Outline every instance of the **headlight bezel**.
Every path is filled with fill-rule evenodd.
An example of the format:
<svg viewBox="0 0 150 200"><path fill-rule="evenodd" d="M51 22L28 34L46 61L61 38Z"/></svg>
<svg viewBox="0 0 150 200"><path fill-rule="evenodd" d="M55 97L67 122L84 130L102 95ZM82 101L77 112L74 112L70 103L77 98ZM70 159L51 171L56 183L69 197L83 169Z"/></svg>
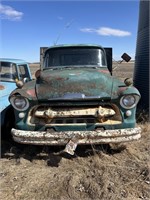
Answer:
<svg viewBox="0 0 150 200"><path fill-rule="evenodd" d="M26 97L20 96L13 96L10 98L10 102L14 108L15 109L19 111L24 111L28 109L29 107L29 101Z"/></svg>
<svg viewBox="0 0 150 200"><path fill-rule="evenodd" d="M140 98L140 96L133 94L125 94L127 95L123 95L120 99L120 104L123 108L127 109L131 109L135 107L136 107L137 104Z"/></svg>

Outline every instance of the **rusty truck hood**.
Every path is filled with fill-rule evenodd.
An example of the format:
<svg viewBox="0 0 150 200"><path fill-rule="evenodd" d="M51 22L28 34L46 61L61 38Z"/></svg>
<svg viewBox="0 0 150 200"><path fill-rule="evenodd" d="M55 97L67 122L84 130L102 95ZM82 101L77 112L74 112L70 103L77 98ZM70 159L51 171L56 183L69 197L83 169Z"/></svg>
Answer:
<svg viewBox="0 0 150 200"><path fill-rule="evenodd" d="M36 92L38 100L55 100L60 99L58 100L65 99L86 99L91 98L89 99L106 98L111 98L112 88L112 83L113 79L111 75L109 74L107 70L103 70L99 68L93 69L95 68L75 68L65 69L61 68L63 69L51 70L47 69L47 70L42 71L39 78L37 79L36 84Z"/></svg>

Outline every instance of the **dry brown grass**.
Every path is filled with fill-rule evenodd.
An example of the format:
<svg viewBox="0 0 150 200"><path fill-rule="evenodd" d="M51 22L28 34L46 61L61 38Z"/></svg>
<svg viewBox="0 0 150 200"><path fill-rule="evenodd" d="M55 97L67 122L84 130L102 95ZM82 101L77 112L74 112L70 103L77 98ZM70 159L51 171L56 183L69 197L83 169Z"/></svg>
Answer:
<svg viewBox="0 0 150 200"><path fill-rule="evenodd" d="M149 174L149 140L150 124L141 125L142 131L142 139L136 142L126 144L126 148L105 148L108 146L101 146L93 148L88 147L84 149L80 147L77 151L75 157L70 159L50 153L42 151L38 154L30 155L24 154L25 148L20 154L19 163L16 159L13 154L5 154L3 159L1 161L1 195L2 199L34 199L38 200L45 199L45 200L52 199L102 199L106 200L111 199L116 200L125 199L129 200L134 199L142 199L147 200L150 198L149 193L149 187L150 183Z"/></svg>
<svg viewBox="0 0 150 200"><path fill-rule="evenodd" d="M142 199L146 200L150 199L150 178L149 174L150 160L150 154L149 149L150 139L149 135L150 131L150 123L146 122L138 125L140 125L142 129L142 136L140 140L118 146L114 145L102 145L90 147L78 147L76 153L75 157L67 158L66 155L55 155L53 149L40 147L36 149L22 145L16 148L16 144L7 144L6 141L2 143L2 153L0 178L1 194L0 193L1 199L10 200L18 199L16 200L27 200L31 199L39 200L62 199L60 200L73 199L82 199L87 200L91 199L112 200L118 200L122 199L131 200L138 200ZM118 71L122 76L126 76L129 72L131 78L133 71L133 67L130 72ZM129 69L126 65L120 69ZM34 71L37 67L33 67Z"/></svg>

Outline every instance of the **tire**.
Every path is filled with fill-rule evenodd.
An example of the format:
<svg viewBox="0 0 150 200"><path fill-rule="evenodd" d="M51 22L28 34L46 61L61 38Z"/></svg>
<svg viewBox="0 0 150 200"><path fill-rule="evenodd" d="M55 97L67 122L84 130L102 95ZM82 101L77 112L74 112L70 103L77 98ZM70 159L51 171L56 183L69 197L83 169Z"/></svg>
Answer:
<svg viewBox="0 0 150 200"><path fill-rule="evenodd" d="M15 119L14 112L12 107L9 107L6 112L7 113L5 113L4 124L1 130L1 139L5 140L10 141L12 140L11 131L12 127L13 128L15 124Z"/></svg>

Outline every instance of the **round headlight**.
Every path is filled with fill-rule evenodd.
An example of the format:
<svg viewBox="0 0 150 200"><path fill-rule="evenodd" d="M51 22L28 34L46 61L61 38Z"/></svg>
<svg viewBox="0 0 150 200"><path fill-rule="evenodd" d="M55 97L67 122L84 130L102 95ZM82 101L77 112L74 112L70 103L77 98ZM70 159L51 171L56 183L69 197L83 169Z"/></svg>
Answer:
<svg viewBox="0 0 150 200"><path fill-rule="evenodd" d="M138 101L136 97L134 96L136 95L126 95L122 97L120 101L121 106L124 108L131 108L135 107Z"/></svg>
<svg viewBox="0 0 150 200"><path fill-rule="evenodd" d="M10 98L10 101L12 105L16 110L23 111L28 109L29 105L29 101L25 98L20 96L18 96Z"/></svg>

